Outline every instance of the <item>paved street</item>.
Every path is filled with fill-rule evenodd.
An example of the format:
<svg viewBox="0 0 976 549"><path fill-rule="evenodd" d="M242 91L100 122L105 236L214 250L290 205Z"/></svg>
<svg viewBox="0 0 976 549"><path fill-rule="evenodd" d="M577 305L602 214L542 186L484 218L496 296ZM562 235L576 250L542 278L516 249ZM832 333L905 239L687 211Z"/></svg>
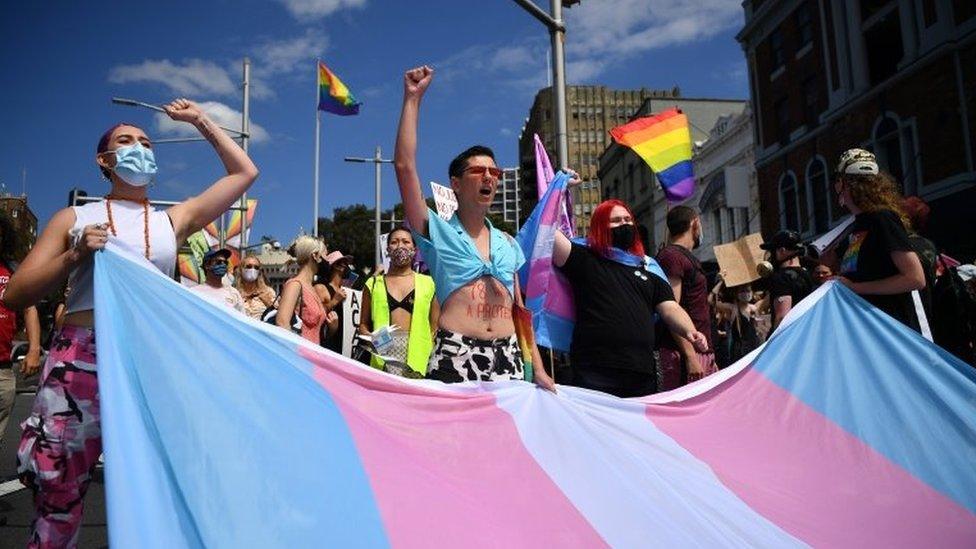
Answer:
<svg viewBox="0 0 976 549"><path fill-rule="evenodd" d="M14 478L16 467L16 449L20 435L20 423L28 416L34 393L20 393L17 398L10 422L0 444L0 525L0 549L13 548L23 548L26 543L29 525L32 518L32 505L30 492L22 487ZM108 547L105 511L104 482L100 467L88 493L83 526L79 540L79 547L83 549Z"/></svg>

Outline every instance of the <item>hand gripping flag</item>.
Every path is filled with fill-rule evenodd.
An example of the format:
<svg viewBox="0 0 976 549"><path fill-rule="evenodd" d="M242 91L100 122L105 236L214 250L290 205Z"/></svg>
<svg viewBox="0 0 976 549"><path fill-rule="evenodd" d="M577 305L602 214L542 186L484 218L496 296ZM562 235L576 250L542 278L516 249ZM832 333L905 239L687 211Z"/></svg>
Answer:
<svg viewBox="0 0 976 549"><path fill-rule="evenodd" d="M685 200L694 194L695 181L693 172L691 136L687 116L675 107L652 116L640 118L624 125L611 129L610 133L616 142L630 148L647 163L657 176L667 199L671 203L677 203Z"/></svg>
<svg viewBox="0 0 976 549"><path fill-rule="evenodd" d="M210 303L158 272L135 251L122 251L113 239L105 251L95 253L95 308L109 535L113 547L167 548L230 547L727 547L972 547L976 534L976 372L836 283L828 283L797 306L765 346L717 374L675 391L631 400L563 386L556 395L520 381L452 385L394 377L321 348L287 332Z"/></svg>
<svg viewBox="0 0 976 549"><path fill-rule="evenodd" d="M537 205L516 236L516 240L528 259L519 272L521 287L525 289L525 305L532 313L536 341L538 345L565 352L569 351L575 319L575 307L571 288L567 279L552 264L552 254L555 235L566 223L567 213L564 206L568 193L568 175L559 171L549 185Z"/></svg>

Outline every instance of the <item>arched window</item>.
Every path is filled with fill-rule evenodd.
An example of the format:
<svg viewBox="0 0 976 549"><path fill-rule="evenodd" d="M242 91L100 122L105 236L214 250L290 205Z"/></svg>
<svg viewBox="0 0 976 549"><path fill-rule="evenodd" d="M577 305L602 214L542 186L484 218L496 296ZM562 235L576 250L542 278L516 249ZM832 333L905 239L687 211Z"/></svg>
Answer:
<svg viewBox="0 0 976 549"><path fill-rule="evenodd" d="M815 157L808 165L806 171L807 190L810 196L809 204L812 211L812 229L816 235L827 231L829 227L831 218L831 191L828 180L825 163L821 157Z"/></svg>
<svg viewBox="0 0 976 549"><path fill-rule="evenodd" d="M915 194L921 184L918 178L916 163L918 153L913 132L913 122L901 120L893 113L887 113L876 123L872 136L872 145L880 166L894 177L898 184L902 193L907 194Z"/></svg>
<svg viewBox="0 0 976 549"><path fill-rule="evenodd" d="M780 178L779 185L780 225L781 229L788 229L800 231L799 221L797 185L796 177L789 170Z"/></svg>
<svg viewBox="0 0 976 549"><path fill-rule="evenodd" d="M875 149L880 165L900 182L903 180L904 174L902 164L902 149L898 121L890 115L885 117L876 125L873 137L875 144Z"/></svg>

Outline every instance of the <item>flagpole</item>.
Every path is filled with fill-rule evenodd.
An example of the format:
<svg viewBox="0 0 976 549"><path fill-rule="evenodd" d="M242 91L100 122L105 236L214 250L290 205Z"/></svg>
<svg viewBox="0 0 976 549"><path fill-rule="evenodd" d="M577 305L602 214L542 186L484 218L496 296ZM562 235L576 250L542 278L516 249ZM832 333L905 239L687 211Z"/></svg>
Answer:
<svg viewBox="0 0 976 549"><path fill-rule="evenodd" d="M319 60L317 57L316 62L316 76L315 80L316 86L315 119L314 160L313 202L313 236L318 237L318 222L319 214L318 210L319 204L319 166L320 144L320 112L318 103L320 91L319 80Z"/></svg>

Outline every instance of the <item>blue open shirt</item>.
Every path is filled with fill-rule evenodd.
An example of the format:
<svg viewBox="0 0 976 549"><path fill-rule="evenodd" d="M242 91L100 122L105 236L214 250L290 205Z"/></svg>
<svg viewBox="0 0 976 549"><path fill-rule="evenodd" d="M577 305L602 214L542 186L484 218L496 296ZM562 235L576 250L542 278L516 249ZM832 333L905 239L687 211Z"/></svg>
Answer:
<svg viewBox="0 0 976 549"><path fill-rule="evenodd" d="M444 221L432 210L428 209L428 238L413 230L413 236L435 282L437 298L442 305L452 293L465 285L486 275L492 276L504 284L510 294L514 295L514 274L526 261L521 249L510 236L492 226L491 222L486 218L485 222L490 231L490 261L484 262L473 241L461 224L456 214L448 221Z"/></svg>

